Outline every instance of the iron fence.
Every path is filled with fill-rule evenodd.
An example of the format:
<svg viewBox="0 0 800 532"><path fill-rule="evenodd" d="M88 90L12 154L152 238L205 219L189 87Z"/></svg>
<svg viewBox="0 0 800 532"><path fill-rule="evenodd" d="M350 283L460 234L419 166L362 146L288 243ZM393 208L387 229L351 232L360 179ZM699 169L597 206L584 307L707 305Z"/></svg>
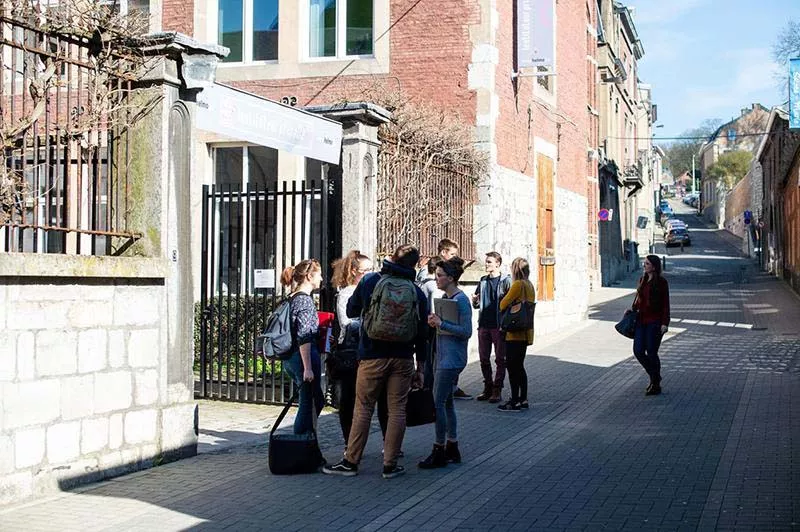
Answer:
<svg viewBox="0 0 800 532"><path fill-rule="evenodd" d="M407 243L416 244L422 256L436 256L439 239L448 238L458 243L460 247L459 254L468 261L475 258L473 209L477 201L477 185L470 167L456 164L439 164L435 158L398 143L397 139L387 134L381 134L381 145L378 156L379 168L377 187L378 191L378 251L382 254L390 254L397 246Z"/></svg>
<svg viewBox="0 0 800 532"><path fill-rule="evenodd" d="M126 103L131 93L133 76L123 74L125 58L118 58L119 72L114 75L99 75L95 59L96 50L90 38L46 32L26 22L10 18L5 11L0 11L0 106L0 129L4 163L2 179L2 210L0 214L0 249L6 252L89 254L111 254L113 238L121 239L123 244L142 236L130 227L129 128L125 126L132 111ZM102 94L105 107L99 108L98 94Z"/></svg>
<svg viewBox="0 0 800 532"><path fill-rule="evenodd" d="M265 403L283 403L292 395L293 385L278 361L253 356L254 339L263 329L271 311L286 293L279 280L284 268L307 258L316 258L324 267L329 263L333 228L329 221L329 197L334 194L332 180L283 183L267 186L239 188L229 185L204 185L203 190L202 215L202 253L200 299L195 311L195 359L196 393L198 397ZM329 289L325 289L317 297L319 309L331 311L333 304Z"/></svg>

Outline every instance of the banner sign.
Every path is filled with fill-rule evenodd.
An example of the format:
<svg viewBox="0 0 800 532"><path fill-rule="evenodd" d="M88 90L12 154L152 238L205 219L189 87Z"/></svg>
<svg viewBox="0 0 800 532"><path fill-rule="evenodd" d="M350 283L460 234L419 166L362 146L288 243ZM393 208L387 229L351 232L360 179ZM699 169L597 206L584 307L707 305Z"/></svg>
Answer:
<svg viewBox="0 0 800 532"><path fill-rule="evenodd" d="M554 67L554 0L517 0L517 10L516 25L518 70L529 68L543 67L549 70Z"/></svg>
<svg viewBox="0 0 800 532"><path fill-rule="evenodd" d="M796 129L800 128L800 58L790 59L789 95L790 101L790 116L789 127L792 129Z"/></svg>
<svg viewBox="0 0 800 532"><path fill-rule="evenodd" d="M220 134L232 139L249 142L260 145L338 165L340 159L342 136L342 127L340 123L223 85L216 84L203 89L197 96L196 126L200 129Z"/></svg>

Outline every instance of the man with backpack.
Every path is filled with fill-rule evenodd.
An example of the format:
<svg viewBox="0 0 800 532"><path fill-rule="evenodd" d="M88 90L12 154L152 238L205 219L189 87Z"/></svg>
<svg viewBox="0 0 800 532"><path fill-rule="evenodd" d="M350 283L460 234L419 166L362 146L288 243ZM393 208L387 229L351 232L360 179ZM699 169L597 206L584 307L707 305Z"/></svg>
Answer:
<svg viewBox="0 0 800 532"><path fill-rule="evenodd" d="M360 339L358 351L359 365L357 378L355 411L344 458L339 463L322 468L324 473L345 476L356 476L370 429L370 424L376 402L384 387L387 392L388 424L384 442L383 467L383 478L393 478L405 473L404 468L397 463L406 427L406 401L413 381L421 382L427 347L428 328L427 321L427 299L414 282L419 253L415 246L403 245L396 249L390 260L385 260L381 272L364 275L347 304L347 316L362 318ZM413 356L416 355L416 372Z"/></svg>

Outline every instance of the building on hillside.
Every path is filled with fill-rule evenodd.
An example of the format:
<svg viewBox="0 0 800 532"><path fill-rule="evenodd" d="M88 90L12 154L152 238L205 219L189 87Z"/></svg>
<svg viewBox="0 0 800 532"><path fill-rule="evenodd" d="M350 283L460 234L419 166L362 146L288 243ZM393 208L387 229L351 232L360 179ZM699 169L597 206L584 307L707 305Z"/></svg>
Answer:
<svg viewBox="0 0 800 532"><path fill-rule="evenodd" d="M467 259L482 259L484 253L496 249L509 261L518 255L529 259L538 294L537 331L545 332L583 318L587 309L590 272L598 269L593 217L597 211L597 173L592 156L597 153L596 52L596 3L577 0L522 0L516 3L487 0L445 0L434 3L416 3L400 0L304 0L296 2L241 0L196 1L163 3L163 28L183 31L200 40L227 46L232 51L217 70L216 81L250 93L324 113L344 102L373 101L382 93L396 93L416 103L438 109L461 121L472 133L476 145L488 156L489 171L478 187L474 206L464 220L471 230L459 238ZM198 176L203 182L214 183L222 149L248 150L247 146L204 134L196 136ZM374 218L364 209L346 228L361 226L363 234L342 239L342 245L377 254L385 236L374 236ZM296 181L306 179L310 166L290 153L272 153L265 160L282 181ZM537 66L519 68L514 55L521 31L536 38ZM389 183L395 176L385 175L374 161L353 155L342 158L342 167L364 167L364 173ZM374 136L368 139L382 157L386 140ZM536 7L537 19L532 27L521 23ZM630 91L636 90L634 72L629 79ZM429 239L449 237L453 234L434 234ZM630 155L635 165L636 147L632 146ZM356 189L362 198L368 195L363 187ZM352 209L345 197L343 212ZM384 198L377 197L379 211ZM348 145L346 124L344 146Z"/></svg>
<svg viewBox="0 0 800 532"><path fill-rule="evenodd" d="M706 219L720 228L724 227L725 215L724 209L727 186L724 182L709 175L708 171L717 161L722 153L733 151L746 151L754 154L757 149L770 112L762 105L755 103L751 107L742 109L740 116L718 127L715 131L701 147L698 156L698 160L701 177L701 211Z"/></svg>
<svg viewBox="0 0 800 532"><path fill-rule="evenodd" d="M761 264L762 268L783 279L800 294L800 132L789 129L789 120L788 113L777 106L770 112L765 134L758 148L755 156L761 166L763 179L760 217L757 222L761 235Z"/></svg>
<svg viewBox="0 0 800 532"><path fill-rule="evenodd" d="M598 95L600 121L599 146L599 193L600 207L611 214L608 220L599 222L602 285L609 285L639 267L638 226L640 213L650 218L653 206L653 195L643 190L650 178L649 161L652 155L651 128L655 118L649 86L639 87L637 62L644 56L644 48L636 30L632 12L628 7L611 0L598 0L599 24L598 65L600 72Z"/></svg>

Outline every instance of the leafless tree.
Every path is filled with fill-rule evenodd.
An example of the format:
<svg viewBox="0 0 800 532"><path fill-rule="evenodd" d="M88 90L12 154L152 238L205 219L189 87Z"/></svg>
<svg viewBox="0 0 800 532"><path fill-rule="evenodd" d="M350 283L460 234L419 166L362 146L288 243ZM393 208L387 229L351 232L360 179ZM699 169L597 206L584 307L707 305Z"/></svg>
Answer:
<svg viewBox="0 0 800 532"><path fill-rule="evenodd" d="M98 131L113 131L118 136L147 114L158 99L155 95L134 100L130 97L132 84L146 72L148 59L142 51L149 20L145 14L134 11L121 15L115 5L91 0L62 0L52 4L35 0L0 1L0 30L5 38L2 45L12 53L21 53L23 65L14 72L4 63L4 77L23 87L15 94L4 94L4 101L14 97L28 105L16 107L26 109L12 118L6 109L0 115L0 143L5 163L0 169L0 223L6 223L14 212L23 208L26 196L31 192L22 173L11 164L9 154L16 150L25 151L36 135L47 135L53 133L38 125L52 101L52 95L59 91L79 92L81 104L65 113L67 119L56 125L63 142L77 141L78 146L84 151L96 148L102 142ZM79 63L87 81L78 89L68 85L61 73ZM81 41L85 54L75 57L74 44Z"/></svg>

